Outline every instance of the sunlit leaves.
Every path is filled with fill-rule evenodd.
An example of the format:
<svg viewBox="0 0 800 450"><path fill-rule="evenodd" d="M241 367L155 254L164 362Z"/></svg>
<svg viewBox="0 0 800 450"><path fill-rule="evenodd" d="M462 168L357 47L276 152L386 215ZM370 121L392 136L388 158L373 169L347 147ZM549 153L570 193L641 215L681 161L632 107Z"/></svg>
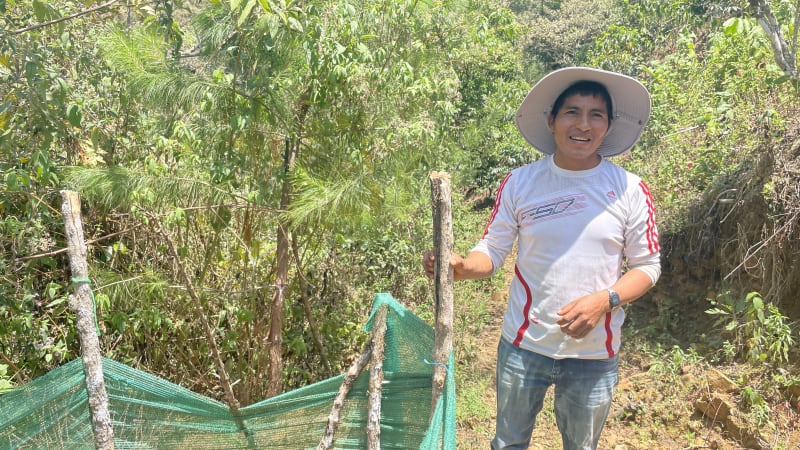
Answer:
<svg viewBox="0 0 800 450"><path fill-rule="evenodd" d="M237 25L240 26L248 19L253 9L259 2L259 0L246 0L243 7L242 7L237 21ZM234 10L239 9L234 7L234 1L232 1L231 6Z"/></svg>
<svg viewBox="0 0 800 450"><path fill-rule="evenodd" d="M713 299L707 299L713 307L705 312L716 317L716 326L725 329L725 337L729 339L728 343L737 349L737 353L750 362L755 363L771 362L776 363L788 362L789 356L789 350L795 343L788 317L782 314L778 308L770 302L766 302L758 292L751 292L743 297L737 297L726 292Z"/></svg>
<svg viewBox="0 0 800 450"><path fill-rule="evenodd" d="M67 108L67 118L70 124L75 127L81 127L82 114L79 105L72 103Z"/></svg>
<svg viewBox="0 0 800 450"><path fill-rule="evenodd" d="M403 277L418 276L404 261L417 257L414 245L423 226L416 208L425 200L421 187L430 167L446 164L467 111L484 121L468 124L474 129L506 119L520 75L512 54L516 35L512 15L493 4L454 4L450 2L390 2L365 0L302 3L262 0L201 2L202 10L172 11L182 2L157 2L134 8L132 24L93 23L93 17L44 28L0 48L0 78L16 80L0 107L10 137L0 141L14 167L2 167L3 182L16 197L2 197L4 218L11 208L19 216L29 206L32 218L45 214L49 221L31 243L47 243L47 230L59 227L57 212L45 210L65 173L66 186L80 190L89 211L93 237L121 230L130 243L129 251L119 251L108 240L96 248L92 267L110 282L104 291L114 310L101 320L120 337L114 351L130 351L145 363L161 364L167 351L155 343L184 339L195 323L183 307L187 302L174 277L175 262L166 258L162 237L153 236L151 227L159 223L176 241L180 259L209 301L209 311L227 311L219 322L221 339L232 349L259 347L263 341L237 342L250 334L253 320L263 320L263 297L272 293L275 223L289 225L296 245L288 294L294 299L305 292L318 292L326 320L319 328L338 339L329 345L346 353L359 329L360 304L342 286L369 292L375 287L403 286ZM302 311L290 316L287 350L300 365L313 360L312 348L297 344L307 338ZM354 250L368 248L370 261L352 258L360 267L337 268L340 249L334 235L347 236ZM201 347L173 356L182 371L209 365ZM298 145L297 169L285 178L283 157L287 140ZM285 179L293 183L288 210L278 210L280 186ZM472 152L489 142L477 133L459 151ZM47 5L69 10L59 2L38 2L38 23L49 16ZM236 359L244 374L254 369L246 355ZM34 314L20 310L35 336ZM41 258L35 264L57 266L58 260ZM41 191L26 191L31 184L47 187ZM183 49L183 38L197 47ZM300 279L314 287L301 289Z"/></svg>
<svg viewBox="0 0 800 450"><path fill-rule="evenodd" d="M617 20L619 9L612 0L561 1L555 7L546 7L529 2L527 10L521 15L528 26L529 34L526 40L526 54L536 63L542 64L537 69L543 73L556 68L574 64L582 55L586 48L592 45L596 36L610 24Z"/></svg>
<svg viewBox="0 0 800 450"><path fill-rule="evenodd" d="M32 8L36 18L42 22L51 20L59 18L59 14L57 10L47 3L43 2L39 0L32 0Z"/></svg>

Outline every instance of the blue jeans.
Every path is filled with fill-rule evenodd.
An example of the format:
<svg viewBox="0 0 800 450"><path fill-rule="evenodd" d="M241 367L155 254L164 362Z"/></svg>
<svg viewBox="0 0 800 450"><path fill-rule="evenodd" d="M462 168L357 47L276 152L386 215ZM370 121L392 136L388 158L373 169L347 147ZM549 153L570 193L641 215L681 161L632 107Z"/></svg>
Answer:
<svg viewBox="0 0 800 450"><path fill-rule="evenodd" d="M555 385L554 407L557 424L565 450L592 450L597 448L600 435L610 409L613 391L618 381L618 358L598 360L568 359L554 359L516 347L502 338L498 347L497 376L497 409L496 434L491 444L493 450L510 449L528 449L537 414L541 411L545 395L550 385Z"/></svg>

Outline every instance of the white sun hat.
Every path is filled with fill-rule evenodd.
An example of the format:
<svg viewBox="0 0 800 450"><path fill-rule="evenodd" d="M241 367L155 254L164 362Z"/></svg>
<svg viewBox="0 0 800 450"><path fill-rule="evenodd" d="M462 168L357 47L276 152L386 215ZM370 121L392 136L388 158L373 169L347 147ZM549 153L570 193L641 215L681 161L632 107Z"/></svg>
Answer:
<svg viewBox="0 0 800 450"><path fill-rule="evenodd" d="M597 151L599 155L606 157L621 154L631 149L639 139L650 114L650 96L648 91L638 80L622 74L598 69L583 67L568 67L551 72L541 79L526 96L518 110L515 119L516 126L528 143L538 150L546 154L553 154L556 150L555 140L548 125L548 119L554 103L559 95L569 87L580 81L595 81L605 86L611 98L613 107L611 124L609 129Z"/></svg>

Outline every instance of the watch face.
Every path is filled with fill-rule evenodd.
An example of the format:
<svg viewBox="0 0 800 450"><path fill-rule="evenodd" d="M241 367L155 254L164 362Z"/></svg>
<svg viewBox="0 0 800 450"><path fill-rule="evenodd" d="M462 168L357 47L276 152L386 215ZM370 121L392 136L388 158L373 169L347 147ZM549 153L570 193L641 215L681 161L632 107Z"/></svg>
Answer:
<svg viewBox="0 0 800 450"><path fill-rule="evenodd" d="M608 289L609 295L609 303L612 310L613 310L617 309L620 305L621 301L619 296L614 290Z"/></svg>

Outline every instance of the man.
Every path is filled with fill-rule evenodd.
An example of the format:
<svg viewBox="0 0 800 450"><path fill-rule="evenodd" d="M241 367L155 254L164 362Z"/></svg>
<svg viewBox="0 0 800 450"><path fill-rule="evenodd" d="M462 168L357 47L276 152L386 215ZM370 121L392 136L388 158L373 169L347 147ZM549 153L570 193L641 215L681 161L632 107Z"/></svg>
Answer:
<svg viewBox="0 0 800 450"><path fill-rule="evenodd" d="M618 355L624 312L620 307L648 292L660 275L660 256L654 209L648 186L638 177L604 159L627 151L637 142L651 110L649 93L637 80L620 74L589 68L572 67L551 72L537 83L521 104L516 117L517 128L531 145L548 156L510 172L500 184L491 216L482 238L465 259L455 254L450 262L456 280L489 277L500 267L517 242L517 257L498 349L496 434L491 444L493 449L526 449L529 444L536 416L549 386L554 385L555 414L564 449L596 449L618 379ZM433 255L428 252L423 259L427 273L434 273Z"/></svg>

